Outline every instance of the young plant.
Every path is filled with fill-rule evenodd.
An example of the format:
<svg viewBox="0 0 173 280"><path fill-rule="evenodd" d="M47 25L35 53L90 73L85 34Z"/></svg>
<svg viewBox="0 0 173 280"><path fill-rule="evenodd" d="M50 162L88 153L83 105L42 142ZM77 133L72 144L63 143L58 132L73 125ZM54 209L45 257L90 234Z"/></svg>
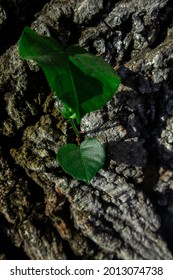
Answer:
<svg viewBox="0 0 173 280"><path fill-rule="evenodd" d="M72 144L65 145L58 150L56 158L59 163L64 170L75 178L84 181L89 184L91 180L95 175L103 166L105 159L105 152L103 147L99 141L95 138L87 138L80 145L80 134L76 125L80 125L81 119L85 114L102 108L112 97L116 91L120 83L120 78L111 67L110 65L101 58L91 54L84 49L76 45L73 45L65 48L57 41L52 38L42 36L37 34L28 27L25 27L19 41L19 53L21 58L27 60L33 59L41 67L44 72L51 89L61 101L65 109L60 111L64 118L70 119L69 120L78 140L78 145Z"/></svg>

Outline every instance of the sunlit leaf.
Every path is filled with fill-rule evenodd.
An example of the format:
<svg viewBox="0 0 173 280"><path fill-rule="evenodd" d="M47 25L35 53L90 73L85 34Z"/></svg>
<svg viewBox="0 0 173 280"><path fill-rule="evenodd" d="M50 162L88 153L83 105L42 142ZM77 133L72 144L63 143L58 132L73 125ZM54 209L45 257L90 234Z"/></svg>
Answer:
<svg viewBox="0 0 173 280"><path fill-rule="evenodd" d="M51 38L42 36L37 34L28 27L25 27L19 41L19 51L21 58L27 60L31 59L37 62L44 72L51 88L64 105L67 117L75 116L78 124L79 124L82 117L87 113L101 108L110 100L118 88L120 81L119 77L108 63L101 58L93 55L78 46L71 46L64 49L62 45L57 41Z"/></svg>

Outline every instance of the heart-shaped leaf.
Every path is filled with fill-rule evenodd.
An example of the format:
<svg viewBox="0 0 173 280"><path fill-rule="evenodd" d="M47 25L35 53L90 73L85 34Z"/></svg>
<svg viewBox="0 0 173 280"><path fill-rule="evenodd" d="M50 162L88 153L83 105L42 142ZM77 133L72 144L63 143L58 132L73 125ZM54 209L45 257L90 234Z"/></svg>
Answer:
<svg viewBox="0 0 173 280"><path fill-rule="evenodd" d="M91 180L95 175L102 167L104 163L105 159L105 152L103 147L99 141L94 138L90 138L83 141L80 146L78 146L74 144L69 144L65 145L58 150L57 156L57 160L61 166L64 170L66 172L75 178L86 182L89 184Z"/></svg>
<svg viewBox="0 0 173 280"><path fill-rule="evenodd" d="M65 115L68 119L72 116L76 116L77 122L79 124L81 119L85 114L99 109L105 105L112 97L118 88L120 81L119 77L108 63L101 58L93 55L84 49L77 46L70 46L65 49L59 42L51 38L38 35L28 27L25 27L19 41L19 53L22 59L31 59L37 62L44 72L51 88L62 102L65 108Z"/></svg>

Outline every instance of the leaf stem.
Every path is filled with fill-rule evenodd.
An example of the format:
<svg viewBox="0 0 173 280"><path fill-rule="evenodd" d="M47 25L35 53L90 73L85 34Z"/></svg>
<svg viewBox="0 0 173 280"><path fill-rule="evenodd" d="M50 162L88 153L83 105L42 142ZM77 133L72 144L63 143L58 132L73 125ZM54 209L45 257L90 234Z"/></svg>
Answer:
<svg viewBox="0 0 173 280"><path fill-rule="evenodd" d="M73 119L69 119L71 125L77 137L80 135L80 132L79 132Z"/></svg>

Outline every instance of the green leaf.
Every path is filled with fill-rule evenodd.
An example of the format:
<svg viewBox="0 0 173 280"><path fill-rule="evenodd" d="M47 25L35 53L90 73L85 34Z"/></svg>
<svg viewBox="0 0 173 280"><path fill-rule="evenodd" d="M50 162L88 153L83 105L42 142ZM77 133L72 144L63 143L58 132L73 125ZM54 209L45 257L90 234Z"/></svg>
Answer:
<svg viewBox="0 0 173 280"><path fill-rule="evenodd" d="M26 60L31 59L37 62L44 72L51 88L64 105L67 117L76 116L77 122L79 124L82 117L87 113L101 108L110 100L116 91L120 83L120 79L110 65L101 58L93 55L89 53L85 50L77 46L71 46L65 49L63 47L59 42L51 38L42 36L37 34L28 27L25 27L19 41L19 53L22 59Z"/></svg>
<svg viewBox="0 0 173 280"><path fill-rule="evenodd" d="M102 167L104 163L105 159L105 152L103 147L99 141L94 138L90 138L83 141L80 146L78 146L74 144L69 144L65 145L58 150L57 156L57 160L66 173L70 174L70 175L76 179L78 179L86 182L89 184L91 180Z"/></svg>

